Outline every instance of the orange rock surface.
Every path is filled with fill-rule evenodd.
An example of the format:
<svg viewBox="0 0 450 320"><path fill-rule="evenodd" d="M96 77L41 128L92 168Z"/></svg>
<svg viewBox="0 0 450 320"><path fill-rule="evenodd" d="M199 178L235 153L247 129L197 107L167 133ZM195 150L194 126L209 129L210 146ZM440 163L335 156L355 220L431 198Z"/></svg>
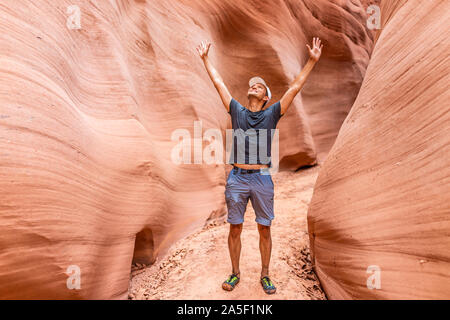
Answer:
<svg viewBox="0 0 450 320"><path fill-rule="evenodd" d="M79 1L81 29L70 29L67 25L75 11L68 11L71 1L29 0L27 6L16 0L5 0L0 6L0 298L103 299L126 298L132 260L141 263L151 263L177 240L203 225L205 221L225 215L224 185L226 172L223 165L207 164L173 164L170 154L177 142L170 139L175 129L186 129L194 137L194 121L202 120L203 132L210 128L219 128L224 134L231 122L194 48L204 39L212 41L211 60L220 72L234 97L245 104L248 79L253 75L262 76L271 88L276 102L307 60L306 44L315 36L321 37L325 46L323 56L302 93L279 124L281 169L294 169L314 163L326 155L359 90L373 45L372 34L365 26L365 7L369 2L294 0L264 2L256 1ZM68 289L67 282L71 265L80 269L80 289Z"/></svg>
<svg viewBox="0 0 450 320"><path fill-rule="evenodd" d="M411 0L398 2L393 0L382 2L385 25L378 39L360 92L318 177L308 214L309 235L317 273L329 299L448 299L450 295L450 133L449 85L450 81L449 38L450 23L448 16L450 5L448 1L427 1Z"/></svg>

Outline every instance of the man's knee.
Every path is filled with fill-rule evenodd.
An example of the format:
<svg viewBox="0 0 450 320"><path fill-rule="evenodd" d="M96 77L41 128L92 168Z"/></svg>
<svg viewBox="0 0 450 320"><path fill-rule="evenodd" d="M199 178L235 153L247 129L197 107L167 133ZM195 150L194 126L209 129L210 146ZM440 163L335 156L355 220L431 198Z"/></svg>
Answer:
<svg viewBox="0 0 450 320"><path fill-rule="evenodd" d="M242 228L243 224L230 224L230 236L234 238L237 237L239 237L242 231Z"/></svg>
<svg viewBox="0 0 450 320"><path fill-rule="evenodd" d="M271 234L270 233L270 226L266 226L264 225L258 224L258 232L259 230L260 237L265 238L270 238Z"/></svg>

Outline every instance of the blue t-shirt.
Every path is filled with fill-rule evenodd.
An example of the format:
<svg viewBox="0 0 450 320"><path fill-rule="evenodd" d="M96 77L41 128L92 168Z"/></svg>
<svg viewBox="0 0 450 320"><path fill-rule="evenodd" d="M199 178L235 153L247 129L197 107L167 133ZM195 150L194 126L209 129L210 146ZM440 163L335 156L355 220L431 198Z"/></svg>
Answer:
<svg viewBox="0 0 450 320"><path fill-rule="evenodd" d="M229 163L248 164L268 164L271 168L271 149L272 139L278 122L281 117L281 106L280 101L276 102L266 109L256 112L252 112L243 106L232 97L230 104L229 111L232 121L233 137Z"/></svg>

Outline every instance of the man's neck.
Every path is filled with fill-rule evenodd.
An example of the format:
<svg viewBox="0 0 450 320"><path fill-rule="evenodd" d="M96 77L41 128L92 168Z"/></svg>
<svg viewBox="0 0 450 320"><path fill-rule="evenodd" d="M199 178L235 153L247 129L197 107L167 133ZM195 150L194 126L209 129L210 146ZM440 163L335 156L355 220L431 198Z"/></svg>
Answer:
<svg viewBox="0 0 450 320"><path fill-rule="evenodd" d="M248 102L248 109L252 112L257 112L262 110L263 108L264 101L260 101L256 99L252 98L250 98Z"/></svg>

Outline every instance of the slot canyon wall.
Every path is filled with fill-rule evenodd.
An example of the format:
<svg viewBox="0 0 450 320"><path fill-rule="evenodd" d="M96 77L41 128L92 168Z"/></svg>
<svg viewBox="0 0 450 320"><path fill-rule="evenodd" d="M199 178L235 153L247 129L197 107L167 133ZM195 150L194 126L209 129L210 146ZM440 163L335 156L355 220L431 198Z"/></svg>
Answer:
<svg viewBox="0 0 450 320"><path fill-rule="evenodd" d="M374 34L366 28L366 7L375 1L314 0L286 1L170 1L4 0L0 5L0 299L126 299L132 260L150 264L175 241L204 224L225 214L225 166L213 164L175 164L171 159L171 151L178 142L171 139L175 129L185 129L194 138L194 121L202 120L202 131L215 127L224 132L232 124L194 48L203 40L211 40L210 57L236 99L245 104L248 79L255 75L263 76L273 91L273 102L279 99L305 63L308 55L305 45L316 35L324 41L324 53L302 93L278 125L280 132L280 166L282 170L292 170L324 159L357 95L372 51ZM81 29L69 28L76 12L68 9L73 4L80 8ZM76 277L80 276L80 289L68 290L68 282Z"/></svg>
<svg viewBox="0 0 450 320"><path fill-rule="evenodd" d="M449 1L389 0L381 3L384 26L377 40L361 90L318 176L308 214L308 227L315 268L327 296L332 299L448 299L450 295L450 96L449 88L450 78L450 23L448 16L450 5Z"/></svg>

